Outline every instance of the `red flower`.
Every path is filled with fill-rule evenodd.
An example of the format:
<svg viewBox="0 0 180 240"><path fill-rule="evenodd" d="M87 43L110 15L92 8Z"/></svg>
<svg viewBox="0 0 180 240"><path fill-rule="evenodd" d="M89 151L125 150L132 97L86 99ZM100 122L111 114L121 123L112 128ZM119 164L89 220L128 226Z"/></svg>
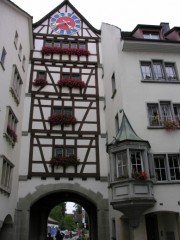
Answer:
<svg viewBox="0 0 180 240"><path fill-rule="evenodd" d="M78 158L74 155L70 155L72 156L55 157L53 157L50 161L51 166L58 166L56 167L60 166L64 166L73 165L75 166L79 164L79 159L76 159Z"/></svg>
<svg viewBox="0 0 180 240"><path fill-rule="evenodd" d="M50 124L55 126L56 125L60 125L58 124L63 125L67 125L72 124L72 125L76 123L77 120L76 119L74 116L66 116L62 114L55 114L51 116L48 118L48 120Z"/></svg>
<svg viewBox="0 0 180 240"><path fill-rule="evenodd" d="M78 79L80 80L68 79L61 79L58 81L58 85L61 87L65 86L71 88L84 88L85 86L85 84L82 80Z"/></svg>
<svg viewBox="0 0 180 240"><path fill-rule="evenodd" d="M46 55L53 54L66 54L73 55L82 56L86 56L90 55L90 52L89 51L85 49L81 49L67 48L51 47L43 47L41 51L42 53Z"/></svg>
<svg viewBox="0 0 180 240"><path fill-rule="evenodd" d="M40 78L35 79L32 83L34 86L44 86L48 84L46 83L48 83L46 79Z"/></svg>
<svg viewBox="0 0 180 240"><path fill-rule="evenodd" d="M145 171L141 171L139 172L134 172L132 173L132 177L137 180L146 180L147 178L147 173Z"/></svg>
<svg viewBox="0 0 180 240"><path fill-rule="evenodd" d="M164 128L166 129L173 130L179 128L179 123L175 121L171 120L166 120L168 121L164 121L163 124Z"/></svg>
<svg viewBox="0 0 180 240"><path fill-rule="evenodd" d="M11 137L14 142L17 142L17 135L15 131L16 130L11 129L11 128L8 124L7 128L7 132L10 137Z"/></svg>

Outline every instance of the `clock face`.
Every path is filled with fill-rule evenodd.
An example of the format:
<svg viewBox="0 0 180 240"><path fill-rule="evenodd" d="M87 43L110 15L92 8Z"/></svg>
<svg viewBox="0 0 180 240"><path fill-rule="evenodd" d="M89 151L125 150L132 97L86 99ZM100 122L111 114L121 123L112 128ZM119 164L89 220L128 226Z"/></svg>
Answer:
<svg viewBox="0 0 180 240"><path fill-rule="evenodd" d="M81 22L79 18L73 13L56 13L55 15L51 17L50 22L50 26L54 32L55 32L62 35L72 35L79 31L81 27Z"/></svg>

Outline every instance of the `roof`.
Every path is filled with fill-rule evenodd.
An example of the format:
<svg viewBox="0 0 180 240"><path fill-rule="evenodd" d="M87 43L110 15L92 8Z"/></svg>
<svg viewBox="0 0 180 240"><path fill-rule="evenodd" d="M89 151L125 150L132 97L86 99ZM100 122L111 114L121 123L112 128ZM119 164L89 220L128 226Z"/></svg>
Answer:
<svg viewBox="0 0 180 240"><path fill-rule="evenodd" d="M93 27L84 17L70 2L69 0L64 0L63 2L56 7L50 12L37 22L33 24L33 26L34 28L41 24L42 23L48 18L61 8L65 5L67 5L82 19L86 24L90 28L95 32L99 34L101 33L101 30L99 30Z"/></svg>
<svg viewBox="0 0 180 240"><path fill-rule="evenodd" d="M123 110L123 115L121 125L119 131L117 135L113 140L110 145L114 145L119 143L122 142L127 141L144 142L148 143L149 146L149 142L140 138L136 133L132 127L126 115Z"/></svg>
<svg viewBox="0 0 180 240"><path fill-rule="evenodd" d="M13 2L9 0L1 0L3 1L8 4L9 4L15 8L19 11L26 15L28 16L26 17L30 17L32 20L33 17L28 13L21 8Z"/></svg>

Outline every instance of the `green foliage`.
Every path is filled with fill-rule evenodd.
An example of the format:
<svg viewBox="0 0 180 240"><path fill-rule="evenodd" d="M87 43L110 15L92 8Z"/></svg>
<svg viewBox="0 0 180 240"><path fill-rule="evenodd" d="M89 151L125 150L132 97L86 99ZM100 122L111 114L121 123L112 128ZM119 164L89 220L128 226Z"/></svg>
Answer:
<svg viewBox="0 0 180 240"><path fill-rule="evenodd" d="M57 205L53 208L52 209L49 215L49 216L57 221L58 221L60 227L62 227L63 223L63 219L65 215L66 209L66 203L62 202L64 203L59 203L61 204Z"/></svg>
<svg viewBox="0 0 180 240"><path fill-rule="evenodd" d="M76 224L74 220L73 215L66 214L64 218L64 229L73 230L76 228Z"/></svg>

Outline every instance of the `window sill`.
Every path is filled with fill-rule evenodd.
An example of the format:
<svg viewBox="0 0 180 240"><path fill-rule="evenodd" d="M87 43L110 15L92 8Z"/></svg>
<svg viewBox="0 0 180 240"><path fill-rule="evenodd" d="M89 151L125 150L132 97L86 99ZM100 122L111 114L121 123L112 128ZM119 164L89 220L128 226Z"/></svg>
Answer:
<svg viewBox="0 0 180 240"><path fill-rule="evenodd" d="M11 145L13 148L15 146L15 142L13 140L11 136L10 136L6 133L3 134L6 139Z"/></svg>
<svg viewBox="0 0 180 240"><path fill-rule="evenodd" d="M175 84L180 84L180 82L177 78L177 80L168 80L170 81L166 80L155 80L151 79L145 80L144 79L140 81L143 83L156 83L165 84L163 83L172 84L170 83Z"/></svg>
<svg viewBox="0 0 180 240"><path fill-rule="evenodd" d="M4 195L8 195L9 196L11 192L11 188L6 187L2 185L0 185L0 192L4 193Z"/></svg>

